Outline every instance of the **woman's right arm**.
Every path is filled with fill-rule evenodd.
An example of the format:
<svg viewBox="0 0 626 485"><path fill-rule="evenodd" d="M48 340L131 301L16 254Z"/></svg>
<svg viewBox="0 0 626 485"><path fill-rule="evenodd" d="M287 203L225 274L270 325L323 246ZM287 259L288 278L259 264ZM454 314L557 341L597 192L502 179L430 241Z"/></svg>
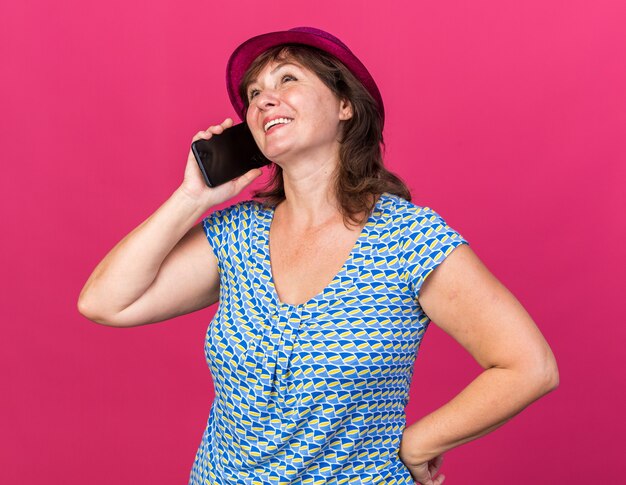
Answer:
<svg viewBox="0 0 626 485"><path fill-rule="evenodd" d="M201 223L194 223L206 210L236 195L262 173L259 169L253 169L240 177L213 188L207 188L191 150L187 162L184 182L159 209L117 244L96 267L81 291L78 301L78 310L82 315L100 324L121 327L138 326L170 319L209 306L217 301L219 293L219 275L217 269L217 259L204 233ZM205 132L199 132L193 139L208 138L232 126L232 120L228 118L220 125L212 126Z"/></svg>

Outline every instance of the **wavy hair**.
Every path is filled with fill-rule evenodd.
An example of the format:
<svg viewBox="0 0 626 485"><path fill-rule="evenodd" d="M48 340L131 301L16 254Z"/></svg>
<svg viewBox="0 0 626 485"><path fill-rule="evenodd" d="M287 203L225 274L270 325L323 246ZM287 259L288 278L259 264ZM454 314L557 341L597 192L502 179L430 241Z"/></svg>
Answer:
<svg viewBox="0 0 626 485"><path fill-rule="evenodd" d="M315 47L299 44L283 44L269 49L257 57L245 73L239 88L239 92L247 111L249 104L247 89L250 83L269 62L286 60L295 61L315 73L324 84L340 99L348 100L351 104L353 114L350 119L341 121L340 136L339 163L337 169L333 175L335 192L345 224L349 219L357 226L367 221L375 206L376 197L385 192L392 193L411 202L411 192L402 180L384 166L383 155L386 148L383 137L383 123L377 103L362 84L343 63L333 56ZM274 162L271 166L270 177L263 189L253 192L252 197L261 199L262 205L276 205L286 198L284 188L282 168ZM359 219L357 215L366 212L363 218Z"/></svg>

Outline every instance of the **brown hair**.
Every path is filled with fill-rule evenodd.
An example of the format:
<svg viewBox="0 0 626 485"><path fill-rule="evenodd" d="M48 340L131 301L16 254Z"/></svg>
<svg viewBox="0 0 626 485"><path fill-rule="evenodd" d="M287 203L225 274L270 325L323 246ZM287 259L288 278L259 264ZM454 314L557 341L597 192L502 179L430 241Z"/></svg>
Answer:
<svg viewBox="0 0 626 485"><path fill-rule="evenodd" d="M249 105L247 88L250 83L269 62L287 59L294 60L315 73L326 86L340 99L347 99L352 105L352 118L341 122L339 157L340 161L334 177L334 187L344 220L349 219L358 224L365 223L375 206L375 197L384 192L392 193L411 202L410 190L400 178L385 168L383 161L385 146L383 136L383 124L377 103L362 84L343 63L330 54L311 46L296 44L283 44L269 49L257 57L246 72L239 87L239 92L247 112ZM276 205L285 199L284 185L281 166L271 163L271 175L264 189L253 192L252 196L261 199L264 205ZM365 211L368 215L359 220L356 215Z"/></svg>

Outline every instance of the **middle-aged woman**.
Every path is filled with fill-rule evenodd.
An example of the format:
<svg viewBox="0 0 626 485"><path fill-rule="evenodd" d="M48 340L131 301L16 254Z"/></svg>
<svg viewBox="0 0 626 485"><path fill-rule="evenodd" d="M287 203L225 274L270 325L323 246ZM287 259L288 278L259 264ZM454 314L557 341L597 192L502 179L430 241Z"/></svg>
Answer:
<svg viewBox="0 0 626 485"><path fill-rule="evenodd" d="M99 264L83 288L78 303L80 313L101 324L126 327L156 323L220 302L206 335L205 352L215 385L215 397L190 476L190 484L407 484L417 481L423 485L441 484L446 476L439 472L445 451L491 432L559 384L554 356L536 325L515 297L486 269L464 238L431 208L414 205L404 183L384 167L382 159L384 108L376 83L360 60L336 37L319 29L303 27L256 36L237 47L227 66L227 88L236 113L246 122L263 154L273 162L267 191L254 194L263 201L247 200L213 212L196 225L195 221L207 210L235 196L262 173L258 168L218 187L207 188L190 151L182 184L154 214L124 238ZM448 403L407 427L405 415L414 363L422 338L431 319L468 351L485 370ZM196 135L193 140L218 135L233 125L230 118Z"/></svg>

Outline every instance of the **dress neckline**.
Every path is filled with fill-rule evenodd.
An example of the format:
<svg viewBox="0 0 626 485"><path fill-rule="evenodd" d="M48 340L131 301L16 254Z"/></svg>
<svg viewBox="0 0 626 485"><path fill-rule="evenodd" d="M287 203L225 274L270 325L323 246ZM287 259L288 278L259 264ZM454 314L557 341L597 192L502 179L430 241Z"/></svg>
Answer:
<svg viewBox="0 0 626 485"><path fill-rule="evenodd" d="M376 223L376 219L380 214L380 210L386 193L382 193L376 202L375 206L366 223L362 229L347 258L340 269L328 284L314 296L305 302L296 304L281 301L276 290L271 264L270 251L269 236L271 224L274 218L276 206L271 206L266 209L263 246L264 262L268 276L268 283L270 290L271 296L276 305L282 308L300 310L316 303L327 292L334 287L345 273L350 262L353 260L356 253L365 239L369 236L369 232L372 226Z"/></svg>

